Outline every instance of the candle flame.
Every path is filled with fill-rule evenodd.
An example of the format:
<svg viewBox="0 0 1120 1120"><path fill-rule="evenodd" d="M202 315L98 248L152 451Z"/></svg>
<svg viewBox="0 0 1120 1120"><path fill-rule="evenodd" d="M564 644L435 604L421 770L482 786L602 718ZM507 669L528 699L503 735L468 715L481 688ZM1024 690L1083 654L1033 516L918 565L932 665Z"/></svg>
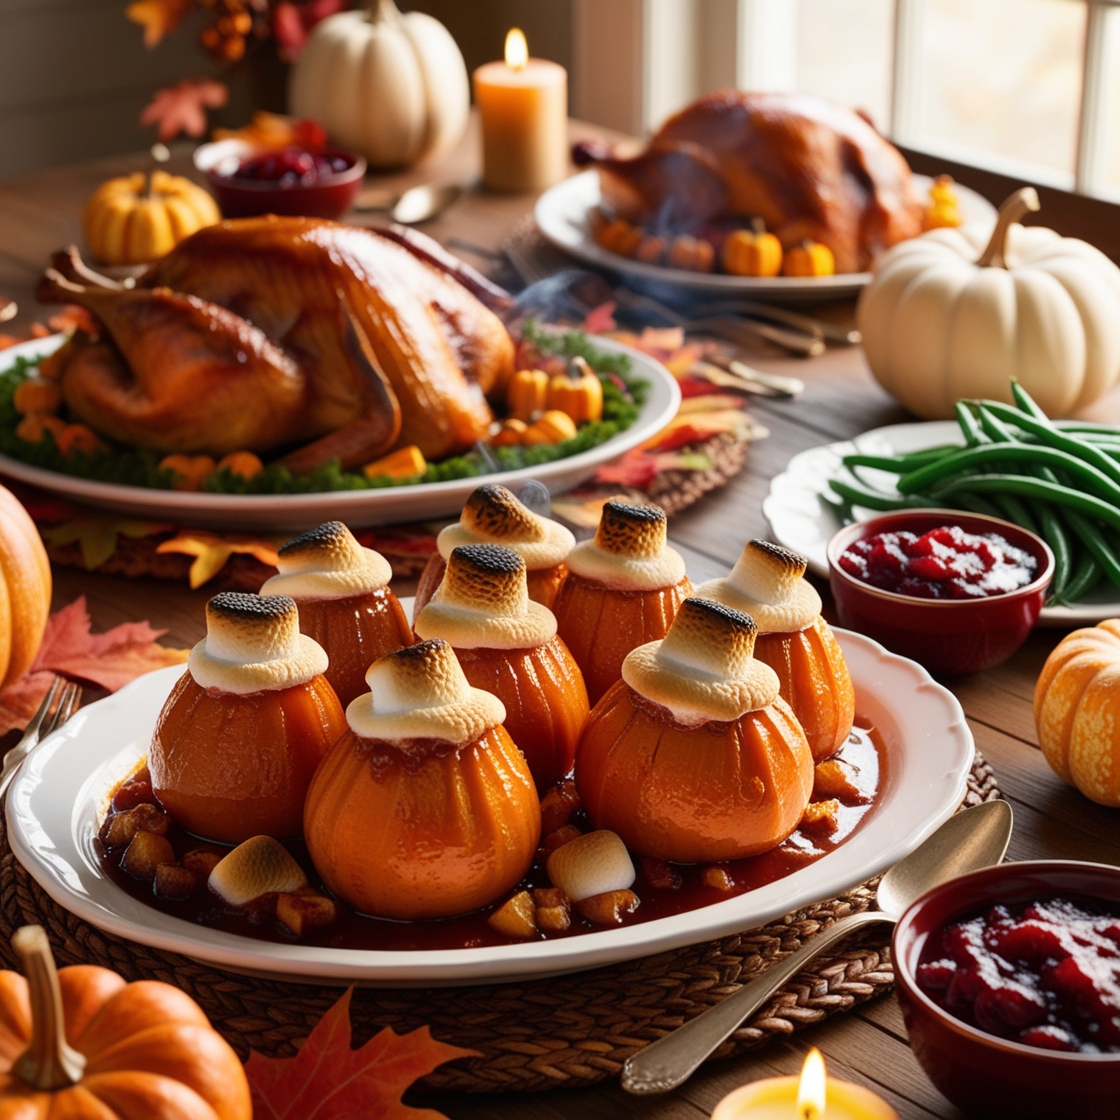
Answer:
<svg viewBox="0 0 1120 1120"><path fill-rule="evenodd" d="M797 1097L797 1115L800 1120L822 1120L825 1114L826 1098L826 1071L823 1057L818 1049L812 1048L807 1055L801 1073Z"/></svg>
<svg viewBox="0 0 1120 1120"><path fill-rule="evenodd" d="M527 43L524 33L518 28L512 28L507 34L505 42L505 62L512 69L516 71L522 70L526 67L529 57Z"/></svg>

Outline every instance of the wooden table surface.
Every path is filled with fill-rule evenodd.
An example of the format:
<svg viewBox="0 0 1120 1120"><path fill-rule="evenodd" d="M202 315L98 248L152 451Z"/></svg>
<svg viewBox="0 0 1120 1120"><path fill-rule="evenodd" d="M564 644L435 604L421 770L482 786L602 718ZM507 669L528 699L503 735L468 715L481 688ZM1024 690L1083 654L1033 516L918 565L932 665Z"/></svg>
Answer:
<svg viewBox="0 0 1120 1120"><path fill-rule="evenodd" d="M960 1116L931 1086L910 1051L897 1003L887 996L768 1047L756 1055L710 1064L681 1089L662 1098L630 1098L611 1082L589 1089L536 1094L446 1098L433 1102L453 1120L530 1120L648 1118L652 1120L701 1120L724 1094L744 1082L797 1071L809 1044L824 1051L832 1074L868 1085L890 1101L904 1119ZM752 404L752 413L770 429L770 438L753 445L746 468L732 483L673 519L670 530L699 579L727 572L747 539L769 533L760 508L770 481L801 450L908 417L872 380L858 348L837 348L809 361L762 354L752 358L760 368L794 374L808 383L803 397L789 402ZM1093 804L1057 779L1038 751L1031 709L1034 680L1061 632L1038 629L1015 657L997 669L949 684L965 708L978 748L995 768L1001 788L1015 809L1016 825L1009 859L1064 858L1120 863L1120 814ZM144 165L140 156L99 161L0 183L0 293L20 301L17 331L42 313L33 302L34 285L52 249L79 239L79 213L86 196L105 177ZM97 630L140 617L170 630L166 641L184 647L201 637L205 591L192 592L181 586L56 570L56 608L86 593ZM426 230L460 249L464 242L495 253L510 225L532 208L530 196L500 196L473 190ZM426 180L471 182L476 175L474 134L440 166L380 178L376 185L398 186ZM1094 410L1094 417L1120 421L1120 397L1114 394ZM573 123L574 136L590 131ZM467 258L484 267L486 256ZM851 306L829 310L851 315Z"/></svg>

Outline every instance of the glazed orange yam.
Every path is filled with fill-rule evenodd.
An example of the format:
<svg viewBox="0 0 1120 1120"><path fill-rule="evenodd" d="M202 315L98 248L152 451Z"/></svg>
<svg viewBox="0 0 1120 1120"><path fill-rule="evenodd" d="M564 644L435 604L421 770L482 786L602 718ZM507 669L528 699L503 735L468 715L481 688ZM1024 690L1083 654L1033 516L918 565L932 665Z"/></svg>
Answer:
<svg viewBox="0 0 1120 1120"><path fill-rule="evenodd" d="M301 835L304 800L316 767L346 729L345 713L324 675L289 688L238 695L200 687L188 672L176 685L157 722L149 754L153 790L161 805L188 831L211 840L235 844L262 833L283 840Z"/></svg>
<svg viewBox="0 0 1120 1120"><path fill-rule="evenodd" d="M650 590L628 590L610 586L569 573L562 586L552 609L556 616L559 634L582 671L592 707L619 678L626 654L636 647L665 636L681 603L692 593L692 586L687 576L672 586Z"/></svg>
<svg viewBox="0 0 1120 1120"><path fill-rule="evenodd" d="M592 711L576 755L576 783L582 802L595 828L616 831L630 849L644 856L683 862L705 862L743 858L771 850L793 832L802 817L813 786L813 763L807 742L788 705L780 698L767 708L747 713L740 720L688 726L676 722L667 708L646 701L620 679Z"/></svg>
<svg viewBox="0 0 1120 1120"><path fill-rule="evenodd" d="M855 713L854 690L841 649L827 623L819 615L811 626L791 633L759 633L754 649L754 657L771 667L779 678L781 696L790 706L805 732L814 760L818 762L832 755L846 740L852 729Z"/></svg>
<svg viewBox="0 0 1120 1120"><path fill-rule="evenodd" d="M542 796L572 769L579 737L589 710L587 691L579 669L567 648L557 635L540 647L520 650L486 649L457 649L456 654L469 683L498 697L507 709L503 727L525 756L537 787Z"/></svg>
<svg viewBox="0 0 1120 1120"><path fill-rule="evenodd" d="M532 862L540 837L540 806L525 760L500 724L463 746L440 740L366 741L349 730L332 749L315 776L305 804L304 829L311 858L328 888L362 913L401 920L437 919L468 913L496 900L521 880Z"/></svg>
<svg viewBox="0 0 1120 1120"><path fill-rule="evenodd" d="M298 599L300 627L302 632L316 640L327 651L329 663L325 676L335 690L343 710L354 698L368 691L364 677L371 663L385 654L411 644L414 639L406 614L393 592L386 587L363 594L340 599Z"/></svg>

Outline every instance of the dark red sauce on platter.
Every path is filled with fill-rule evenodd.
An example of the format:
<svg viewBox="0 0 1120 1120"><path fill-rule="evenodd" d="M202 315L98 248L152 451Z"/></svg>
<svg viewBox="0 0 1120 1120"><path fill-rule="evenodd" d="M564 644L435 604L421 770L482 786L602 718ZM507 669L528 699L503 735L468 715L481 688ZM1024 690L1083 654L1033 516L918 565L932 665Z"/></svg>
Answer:
<svg viewBox="0 0 1120 1120"><path fill-rule="evenodd" d="M906 531L881 533L858 540L848 547L839 559L839 565L850 575L882 590L926 599L969 599L1004 594L1029 584L1037 576L1037 562L1030 554L1014 546L998 533L971 534L956 526L936 527L920 535Z"/></svg>
<svg viewBox="0 0 1120 1120"><path fill-rule="evenodd" d="M832 832L803 826L772 851L749 859L706 865L653 864L633 857L638 876L631 889L641 900L636 910L622 918L620 925L632 925L687 912L741 895L781 879L832 852L855 833L872 812L887 779L887 751L877 730L857 727L833 758L841 761L852 785L849 794L841 797ZM406 922L367 917L340 905L337 920L298 939L276 919L275 896L267 896L243 908L228 906L201 881L190 897L179 902L154 895L151 882L134 879L119 867L122 848L106 849L99 841L96 846L104 874L129 895L167 914L211 928L261 940L357 950L440 950L527 943L498 932L486 920L516 890L552 886L544 868L545 854L542 849L522 884L482 911L447 920ZM143 801L153 801L147 771L143 769L117 789L109 813L126 810ZM195 838L172 822L167 836L178 859L199 849L225 855L229 848ZM609 928L591 924L573 906L567 931L540 933L534 940L550 940ZM305 870L312 886L326 893L302 841L289 841L286 846ZM581 812L569 821L584 832L592 828ZM709 885L714 870L722 886ZM672 878L673 886L653 885Z"/></svg>

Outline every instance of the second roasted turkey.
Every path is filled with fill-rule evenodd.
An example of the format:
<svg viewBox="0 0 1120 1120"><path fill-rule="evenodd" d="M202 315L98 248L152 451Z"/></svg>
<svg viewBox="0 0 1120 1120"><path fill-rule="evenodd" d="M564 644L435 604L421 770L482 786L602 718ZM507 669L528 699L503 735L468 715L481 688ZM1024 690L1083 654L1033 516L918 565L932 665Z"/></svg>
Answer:
<svg viewBox="0 0 1120 1120"><path fill-rule="evenodd" d="M297 474L337 458L344 469L361 465L395 446L414 444L431 460L463 452L487 434L493 416L486 397L500 397L513 370L514 344L499 317L433 257L378 233L316 219L268 217L223 222L189 237L127 288L87 270L73 249L58 255L39 286L41 300L81 304L99 323L97 336L80 331L47 362L73 415L104 436L156 451L222 454L244 449L264 455L294 448L281 461Z"/></svg>

